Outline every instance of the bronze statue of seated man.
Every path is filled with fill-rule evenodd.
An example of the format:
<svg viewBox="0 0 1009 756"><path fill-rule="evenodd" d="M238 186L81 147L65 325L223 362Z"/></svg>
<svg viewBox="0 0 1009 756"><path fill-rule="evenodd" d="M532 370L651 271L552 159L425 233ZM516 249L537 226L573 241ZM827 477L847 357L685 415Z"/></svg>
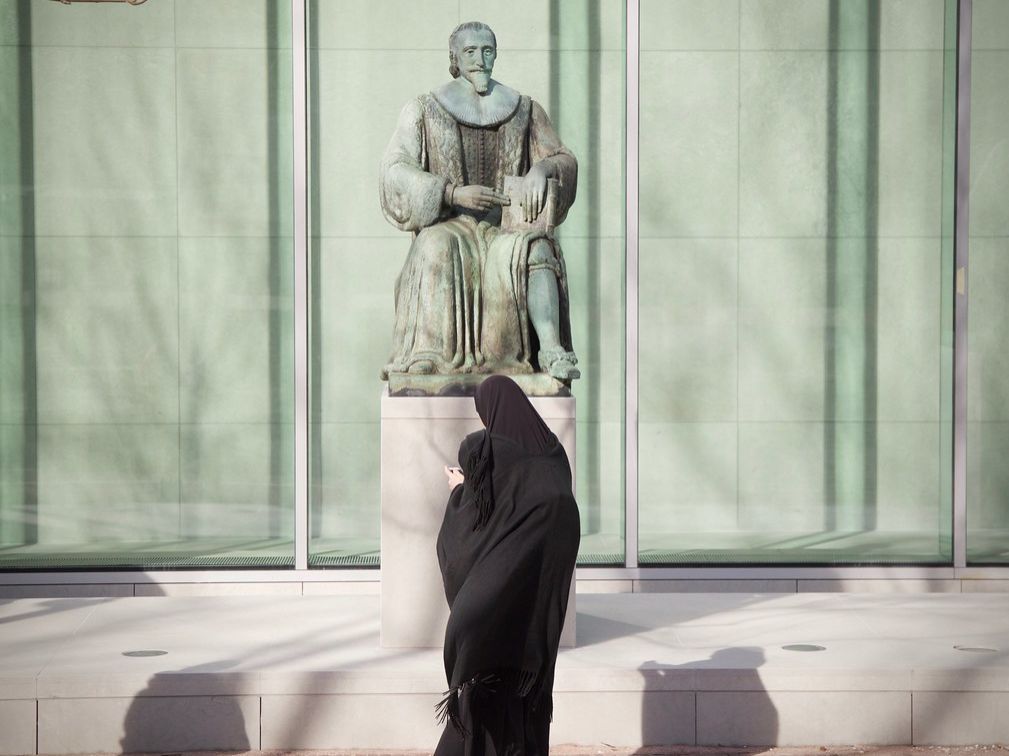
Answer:
<svg viewBox="0 0 1009 756"><path fill-rule="evenodd" d="M567 384L580 375L571 343L567 280L562 250L552 235L552 227L562 222L576 195L577 161L561 142L541 105L490 78L497 52L495 34L486 24L471 22L460 25L450 36L450 82L405 104L381 164L381 203L386 217L396 228L414 233L407 259L396 283L393 349L382 378L390 374L545 373ZM501 225L503 212L514 200L504 191L507 177L521 177L515 196L520 207L509 207L508 214L521 222Z"/></svg>

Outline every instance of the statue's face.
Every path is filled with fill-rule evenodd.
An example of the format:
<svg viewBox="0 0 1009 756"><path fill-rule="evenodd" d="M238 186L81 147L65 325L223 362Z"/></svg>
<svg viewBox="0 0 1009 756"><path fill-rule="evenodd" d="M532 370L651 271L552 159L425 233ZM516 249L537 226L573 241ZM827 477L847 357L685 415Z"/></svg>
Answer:
<svg viewBox="0 0 1009 756"><path fill-rule="evenodd" d="M468 80L479 93L483 93L487 91L496 56L496 49L492 32L485 30L466 30L460 34L455 51L457 65L460 71L460 75Z"/></svg>

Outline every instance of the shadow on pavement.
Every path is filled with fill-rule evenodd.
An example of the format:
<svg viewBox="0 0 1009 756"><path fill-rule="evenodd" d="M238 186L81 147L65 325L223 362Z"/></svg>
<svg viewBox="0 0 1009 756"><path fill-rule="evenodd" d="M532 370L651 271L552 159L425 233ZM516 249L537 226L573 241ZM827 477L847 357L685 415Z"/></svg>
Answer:
<svg viewBox="0 0 1009 756"><path fill-rule="evenodd" d="M778 714L762 683L757 669L765 662L764 650L757 647L730 647L716 650L708 659L670 666L656 661L647 661L638 668L644 679L641 728L643 748L634 753L641 755L655 752L648 746L668 744L701 745L716 731L720 742L712 745L726 745L735 747L729 752L747 755L761 753L778 739Z"/></svg>
<svg viewBox="0 0 1009 756"><path fill-rule="evenodd" d="M180 696L187 683L186 675L206 677L207 673L222 672L236 665L236 661L224 660L153 675L145 688L134 697L124 718L124 733L120 743L121 753L178 752L209 750L247 751L253 746L250 742L250 729L258 735L258 696L225 695ZM243 703L254 704L254 716L248 722L242 708Z"/></svg>

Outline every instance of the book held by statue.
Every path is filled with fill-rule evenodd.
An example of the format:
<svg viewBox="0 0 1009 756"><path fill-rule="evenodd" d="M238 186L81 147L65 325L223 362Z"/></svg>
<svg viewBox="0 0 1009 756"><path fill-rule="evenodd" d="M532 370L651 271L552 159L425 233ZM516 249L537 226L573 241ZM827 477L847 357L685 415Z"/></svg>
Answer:
<svg viewBox="0 0 1009 756"><path fill-rule="evenodd" d="M501 229L507 232L544 231L547 237L552 238L556 223L558 188L558 181L552 177L547 180L546 196L543 208L535 220L528 223L524 218L524 209L522 205L524 198L523 185L524 181L522 177L514 176L506 176L504 180L504 193L510 197L511 204L502 208Z"/></svg>

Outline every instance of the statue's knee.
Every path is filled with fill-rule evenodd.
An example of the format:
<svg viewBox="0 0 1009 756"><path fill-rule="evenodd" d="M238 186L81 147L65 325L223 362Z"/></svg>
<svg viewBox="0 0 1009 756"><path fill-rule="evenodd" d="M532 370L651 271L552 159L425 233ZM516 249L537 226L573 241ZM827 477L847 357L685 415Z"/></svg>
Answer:
<svg viewBox="0 0 1009 756"><path fill-rule="evenodd" d="M432 265L442 264L450 260L455 248L455 236L450 232L438 226L433 226L421 230L414 242L416 253L421 255L427 264Z"/></svg>
<svg viewBox="0 0 1009 756"><path fill-rule="evenodd" d="M550 270L560 276L560 265L551 242L545 239L538 239L532 243L529 253L527 264L530 272L541 269L545 269Z"/></svg>
<svg viewBox="0 0 1009 756"><path fill-rule="evenodd" d="M541 238L534 241L531 245L528 261L530 265L536 264L553 262L556 258L554 253L552 244L547 240Z"/></svg>

